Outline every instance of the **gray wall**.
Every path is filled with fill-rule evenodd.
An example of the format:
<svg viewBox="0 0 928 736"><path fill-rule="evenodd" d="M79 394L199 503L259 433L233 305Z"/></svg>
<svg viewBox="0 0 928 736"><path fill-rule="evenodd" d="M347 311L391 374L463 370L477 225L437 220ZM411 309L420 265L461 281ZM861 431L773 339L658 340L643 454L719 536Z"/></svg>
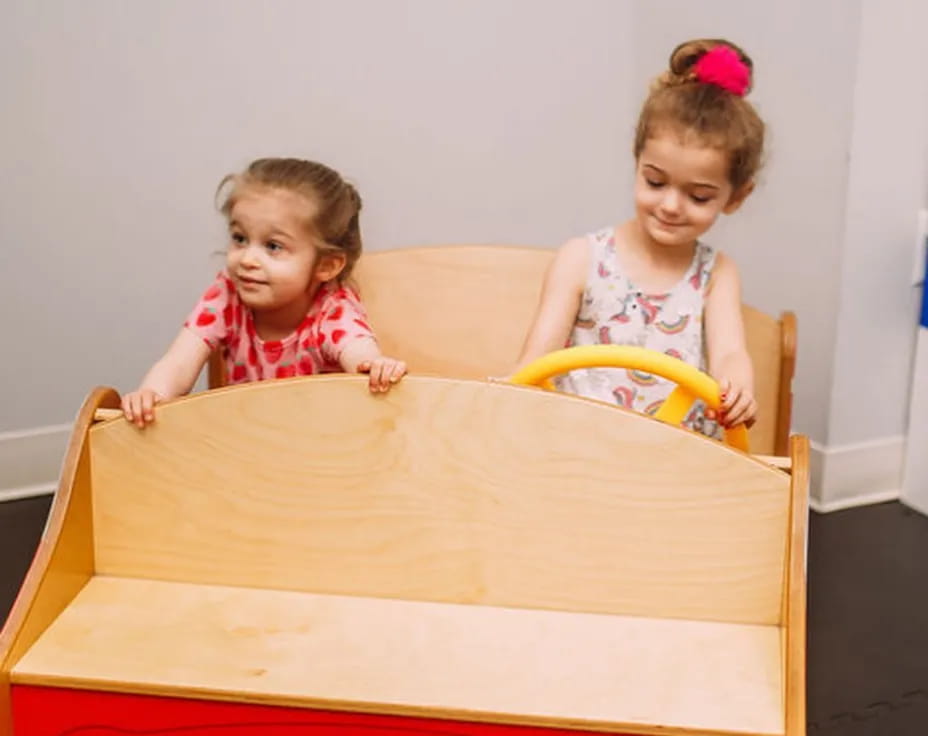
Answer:
<svg viewBox="0 0 928 736"><path fill-rule="evenodd" d="M570 235L615 219L629 200L627 142L637 102L631 95L629 7L607 0L572 4L521 2L385 2L162 0L157 2L20 0L6 3L0 34L0 86L4 91L0 157L3 163L0 230L5 288L0 291L0 317L8 359L0 362L0 431L68 421L90 387L103 383L130 390L170 340L219 261L209 255L223 245L221 224L211 204L220 176L261 155L294 155L321 159L353 178L366 201L362 225L370 250L419 243L478 241L554 245Z"/></svg>
<svg viewBox="0 0 928 736"><path fill-rule="evenodd" d="M928 3L903 0L864 3L856 73L843 254L838 279L841 283L833 381L830 394L829 445L847 445L905 434L917 319L921 290L913 286L924 274L913 274L917 210L928 206L928 77L925 73L925 33L928 28ZM915 453L925 448L910 448Z"/></svg>
<svg viewBox="0 0 928 736"><path fill-rule="evenodd" d="M925 198L925 86L914 63L887 74L887 60L914 60L916 30L928 27L927 11L903 0L786 0L776 3L705 0L534 2L530 0L287 1L160 0L156 2L7 0L0 29L0 84L5 112L0 120L0 269L5 277L0 302L5 358L0 364L0 432L67 422L90 387L103 383L130 390L164 348L218 263L222 226L211 202L218 178L256 156L286 154L322 159L354 179L366 201L363 224L369 250L416 244L476 241L554 246L566 238L630 213L631 133L642 93L676 41L699 35L726 36L742 44L756 59L755 101L771 128L770 156L758 190L743 210L711 234L741 265L747 300L771 313L790 308L799 313L801 342L794 425L820 443L861 441L905 432L913 292L899 277L910 260L914 207ZM877 422L863 424L867 409L855 399L870 378L871 344L879 345L879 379L894 382ZM901 98L899 88L912 88L904 122L877 112Z"/></svg>

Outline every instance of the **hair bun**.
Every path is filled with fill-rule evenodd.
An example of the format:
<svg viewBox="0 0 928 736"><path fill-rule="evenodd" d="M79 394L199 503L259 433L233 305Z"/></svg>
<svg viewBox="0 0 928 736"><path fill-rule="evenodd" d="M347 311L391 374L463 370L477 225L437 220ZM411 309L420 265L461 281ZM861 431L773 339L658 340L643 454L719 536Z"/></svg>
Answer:
<svg viewBox="0 0 928 736"><path fill-rule="evenodd" d="M713 84L739 96L744 96L750 85L750 70L733 49L724 45L719 45L702 55L694 65L693 69L697 80L705 84Z"/></svg>
<svg viewBox="0 0 928 736"><path fill-rule="evenodd" d="M698 39L685 42L677 46L671 53L668 70L656 80L654 87L671 87L689 83L711 84L743 97L752 87L753 61L736 45L723 39Z"/></svg>

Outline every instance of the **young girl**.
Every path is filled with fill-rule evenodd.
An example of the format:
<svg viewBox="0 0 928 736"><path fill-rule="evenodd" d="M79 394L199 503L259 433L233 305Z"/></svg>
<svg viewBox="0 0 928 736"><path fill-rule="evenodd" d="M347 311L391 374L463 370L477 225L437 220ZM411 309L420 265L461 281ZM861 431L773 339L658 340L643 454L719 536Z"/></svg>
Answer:
<svg viewBox="0 0 928 736"><path fill-rule="evenodd" d="M620 344L641 346L669 354L707 371L721 384L722 406L718 416L697 403L685 424L714 436L723 427L754 423L756 413L752 365L745 346L739 278L734 262L700 240L721 213L733 214L752 191L763 149L764 124L744 95L751 89L752 61L736 46L723 40L695 40L679 45L672 53L668 70L655 81L641 111L633 147L636 164L634 191L635 215L630 221L570 240L560 248L546 276L538 310L519 359L519 366L566 345ZM635 371L590 369L574 371L558 380L559 389L653 414L674 388L669 381Z"/></svg>
<svg viewBox="0 0 928 736"><path fill-rule="evenodd" d="M346 282L362 250L359 223L361 200L355 189L333 170L319 163L293 159L268 158L255 161L242 173L224 178L218 192L231 185L220 209L228 220L229 240L225 268L205 292L166 354L149 371L138 390L123 397L122 408L127 419L142 427L153 421L153 406L159 402L189 392L212 350L222 348L230 383L330 372L369 373L371 391L385 392L407 372L404 362L381 355L359 298Z"/></svg>

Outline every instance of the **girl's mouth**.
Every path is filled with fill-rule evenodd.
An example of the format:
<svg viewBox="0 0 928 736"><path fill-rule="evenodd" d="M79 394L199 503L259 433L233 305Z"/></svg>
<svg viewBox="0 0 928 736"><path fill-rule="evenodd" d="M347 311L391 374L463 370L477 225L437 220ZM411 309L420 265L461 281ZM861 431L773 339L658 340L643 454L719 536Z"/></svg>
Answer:
<svg viewBox="0 0 928 736"><path fill-rule="evenodd" d="M267 285L267 282L261 280L243 276L239 276L238 281L244 286L260 286Z"/></svg>

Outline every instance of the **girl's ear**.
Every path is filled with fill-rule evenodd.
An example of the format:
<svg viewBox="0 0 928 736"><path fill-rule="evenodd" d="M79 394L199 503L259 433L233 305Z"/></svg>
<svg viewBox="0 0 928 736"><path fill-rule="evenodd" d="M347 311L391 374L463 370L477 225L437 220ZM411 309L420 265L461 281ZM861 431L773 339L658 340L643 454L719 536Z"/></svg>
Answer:
<svg viewBox="0 0 928 736"><path fill-rule="evenodd" d="M321 282L328 282L334 280L342 271L346 264L346 257L344 253L338 252L325 253L320 254L315 269L315 277Z"/></svg>
<svg viewBox="0 0 928 736"><path fill-rule="evenodd" d="M733 192L728 202L722 210L725 214L730 215L737 211L754 189L755 183L751 181L744 185L738 191Z"/></svg>

